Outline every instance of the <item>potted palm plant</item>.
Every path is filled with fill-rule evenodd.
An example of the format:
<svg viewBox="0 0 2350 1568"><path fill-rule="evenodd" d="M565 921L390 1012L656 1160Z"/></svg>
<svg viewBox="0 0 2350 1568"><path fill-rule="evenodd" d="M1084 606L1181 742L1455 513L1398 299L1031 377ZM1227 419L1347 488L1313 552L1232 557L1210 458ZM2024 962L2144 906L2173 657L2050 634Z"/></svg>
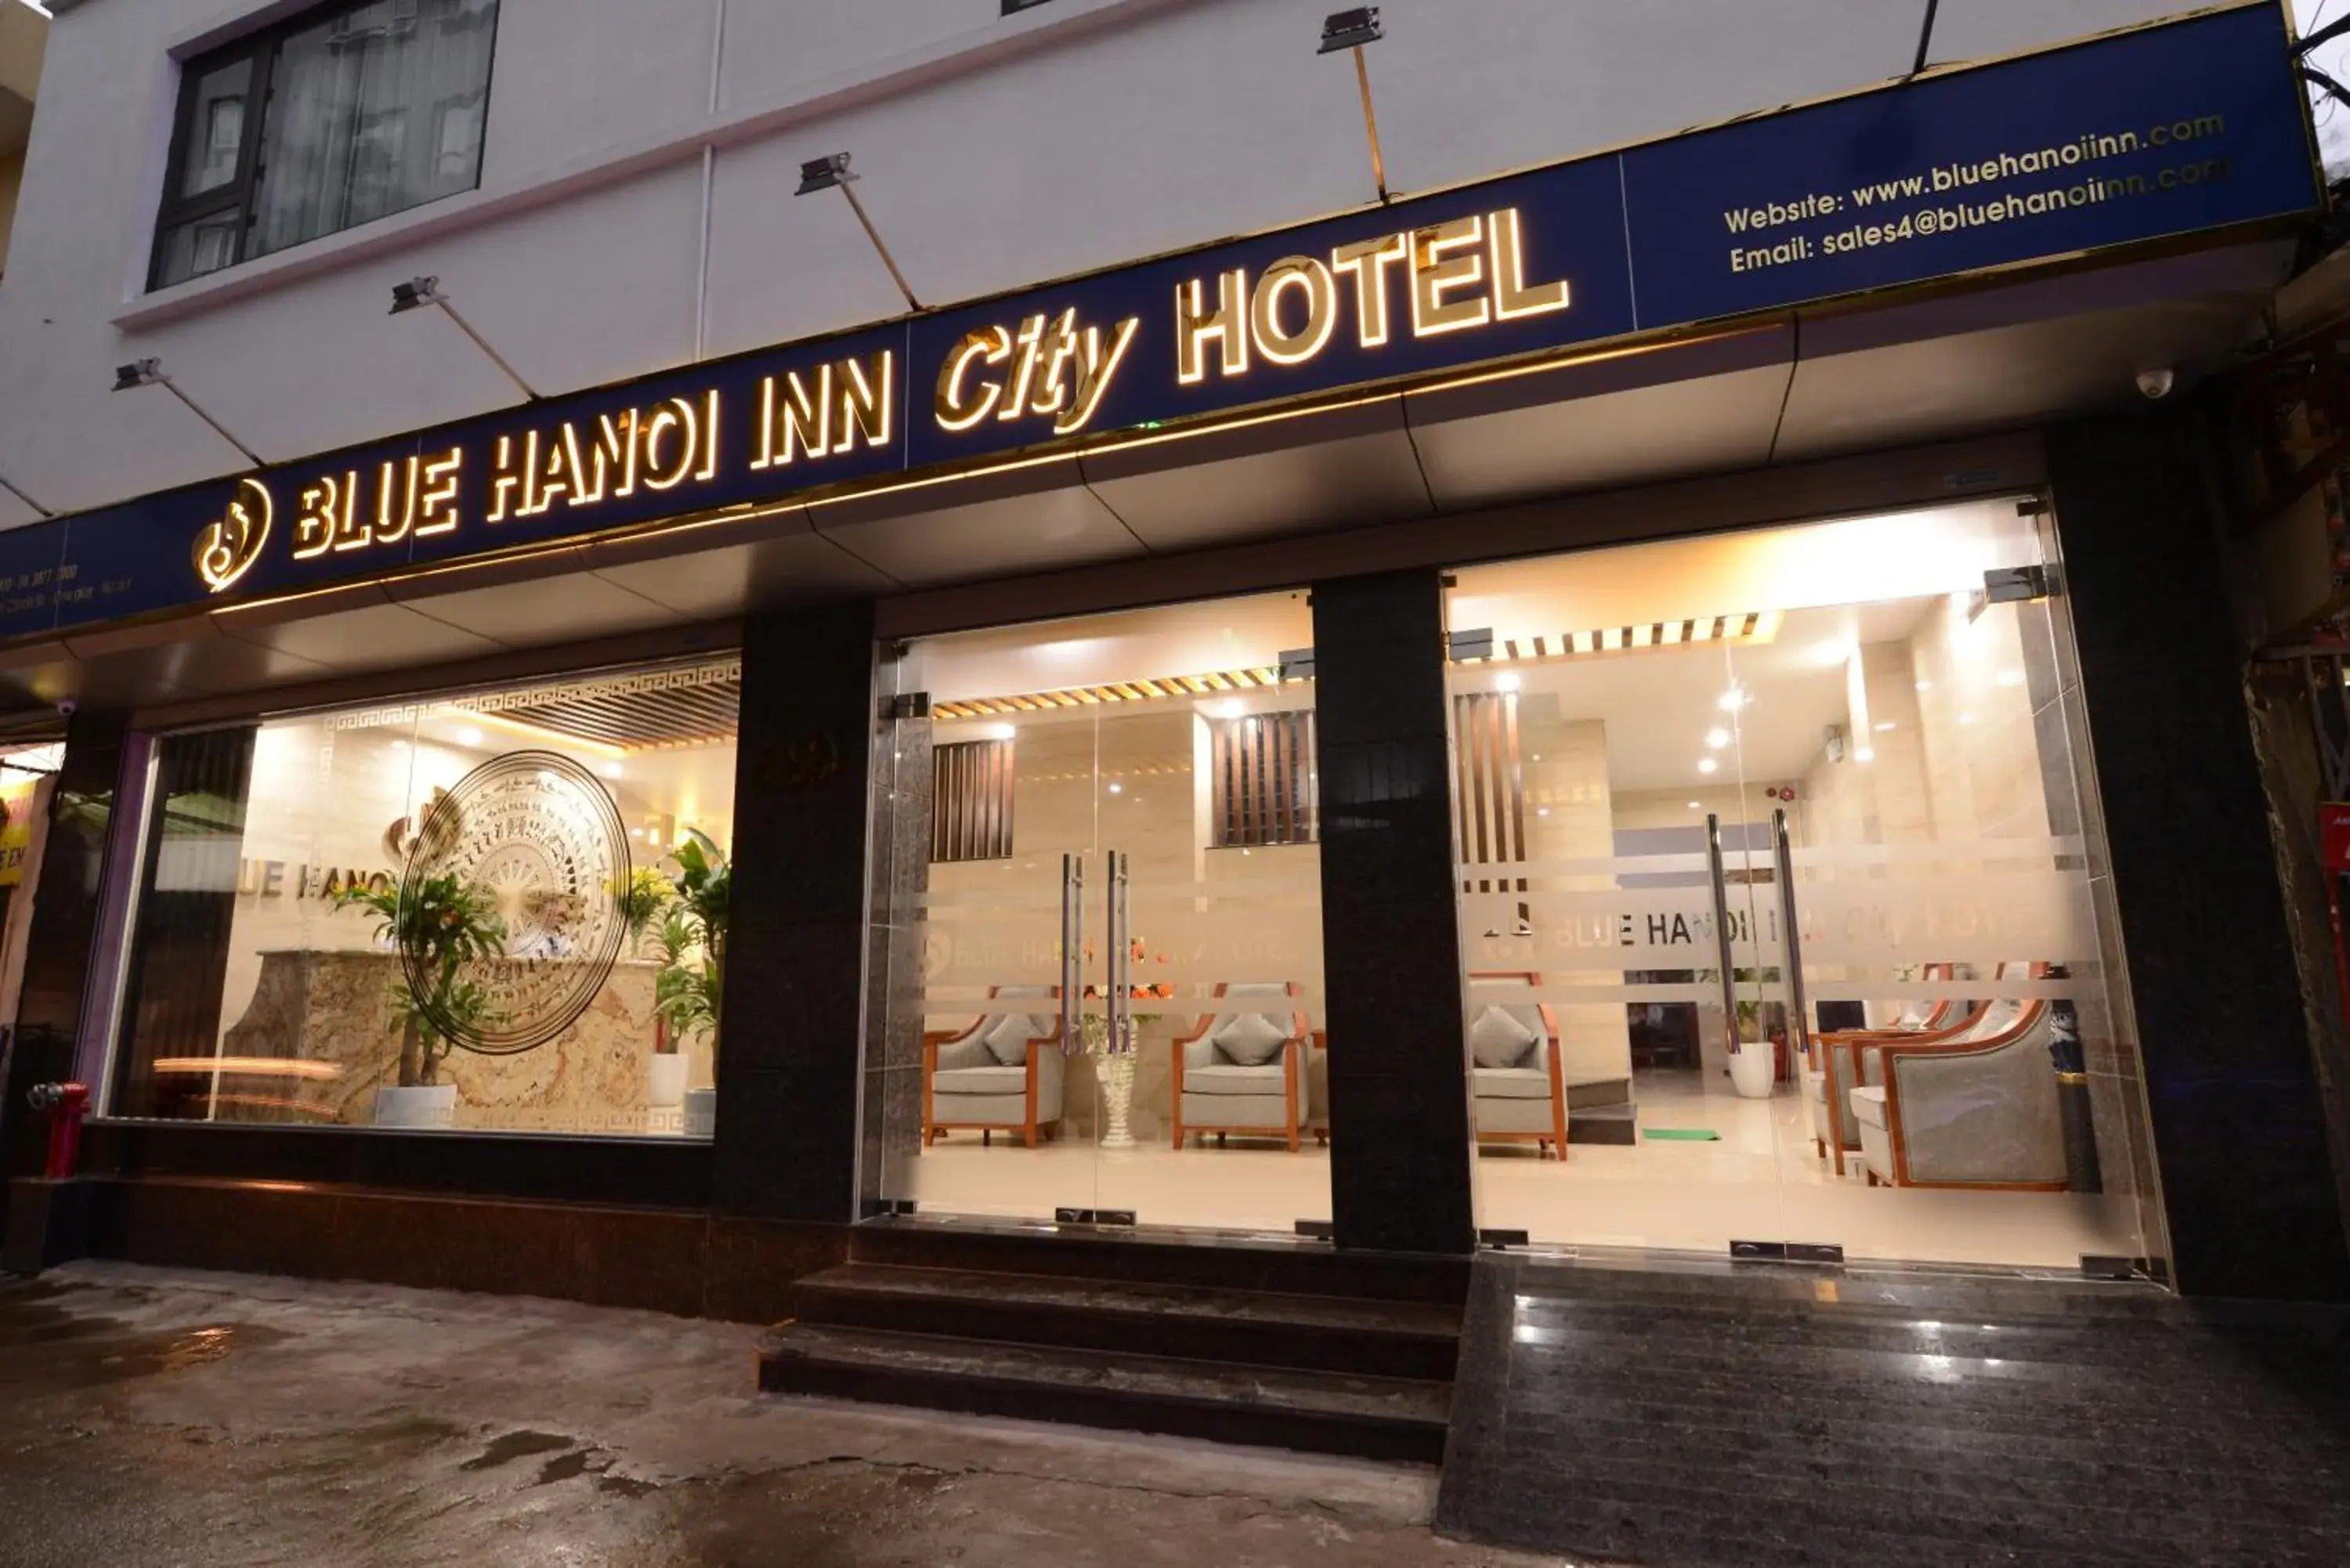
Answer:
<svg viewBox="0 0 2350 1568"><path fill-rule="evenodd" d="M653 867L639 867L625 882L612 887L616 905L628 931L629 958L642 958L646 936L658 930L659 952L652 1054L648 1063L648 1104L658 1110L680 1106L685 1090L688 1063L681 1048L684 1043L662 1004L658 984L682 961L693 943L691 929L681 926L670 879Z"/></svg>
<svg viewBox="0 0 2350 1568"><path fill-rule="evenodd" d="M445 873L414 879L396 887L352 887L336 895L338 907L359 906L374 916L378 932L410 960L390 989L394 1021L400 1031L396 1084L378 1087L373 1116L379 1127L445 1127L452 1124L456 1085L438 1082L439 1066L457 1043L496 1022L496 1012L486 992L461 972L469 961L504 956L506 929L488 891Z"/></svg>
<svg viewBox="0 0 2350 1568"><path fill-rule="evenodd" d="M689 826L668 859L677 869L669 878L679 940L674 960L665 956L663 971L657 982L657 1008L680 1044L706 1029L712 1039L713 1080L722 1034L723 968L731 898L731 867L723 850L703 831ZM687 1136L709 1136L714 1128L715 1086L683 1091L683 1129ZM664 919L664 954L669 953L669 922Z"/></svg>

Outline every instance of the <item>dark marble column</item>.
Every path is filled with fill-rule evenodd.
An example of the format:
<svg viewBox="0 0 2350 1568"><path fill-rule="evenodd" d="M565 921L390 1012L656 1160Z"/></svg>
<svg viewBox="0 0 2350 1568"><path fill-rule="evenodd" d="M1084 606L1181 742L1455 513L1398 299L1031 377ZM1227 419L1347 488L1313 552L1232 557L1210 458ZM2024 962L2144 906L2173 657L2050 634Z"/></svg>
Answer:
<svg viewBox="0 0 2350 1568"><path fill-rule="evenodd" d="M867 1030L868 1044L863 1065L863 1124L858 1199L860 1214L878 1214L891 1201L910 1200L914 1160L920 1156L923 1001L922 979L933 783L931 721L922 711L877 725L873 743L875 822L871 860L871 922L868 946ZM893 649L883 649L878 684L885 694L915 696L920 676L914 663Z"/></svg>
<svg viewBox="0 0 2350 1568"><path fill-rule="evenodd" d="M93 940L102 904L102 885L122 762L125 714L78 713L69 722L64 760L55 788L26 945L20 1001L0 1075L0 1169L9 1176L38 1172L46 1142L46 1121L26 1107L26 1093L33 1084L72 1077Z"/></svg>
<svg viewBox="0 0 2350 1568"><path fill-rule="evenodd" d="M847 1221L857 1215L861 1037L867 981L868 813L875 713L871 606L859 602L756 615L746 624L735 810L734 876L718 1069L712 1203L720 1213L814 1221Z"/></svg>
<svg viewBox="0 0 2350 1568"><path fill-rule="evenodd" d="M1411 571L1336 579L1314 585L1314 611L1322 836L1321 857L1335 1236L1340 1247L1443 1253L1467 1253L1474 1244L1470 1160L1471 1154L1453 875L1441 586L1435 571Z"/></svg>
<svg viewBox="0 0 2350 1568"><path fill-rule="evenodd" d="M2158 1172L2179 1285L2190 1294L2350 1301L2350 1253L2242 689L2242 653L2231 628L2219 542L2192 435L2183 416L2167 410L2081 421L2050 430L2046 438L2069 610L2079 649L2081 711L2093 743L2111 859L2089 867L2104 925L2121 932Z"/></svg>

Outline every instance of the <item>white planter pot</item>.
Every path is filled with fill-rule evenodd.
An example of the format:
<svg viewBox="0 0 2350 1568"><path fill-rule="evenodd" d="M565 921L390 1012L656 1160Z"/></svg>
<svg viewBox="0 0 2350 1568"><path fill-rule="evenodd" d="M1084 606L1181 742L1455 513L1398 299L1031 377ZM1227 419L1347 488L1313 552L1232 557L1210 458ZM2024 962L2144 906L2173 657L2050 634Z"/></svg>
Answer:
<svg viewBox="0 0 2350 1568"><path fill-rule="evenodd" d="M1773 1092L1775 1071L1775 1048L1770 1042L1746 1042L1728 1058L1730 1072L1735 1090L1743 1098L1769 1098Z"/></svg>
<svg viewBox="0 0 2350 1568"><path fill-rule="evenodd" d="M680 1106L686 1092L688 1060L681 1052L665 1054L654 1054L650 1059L648 1077L650 1105L657 1109Z"/></svg>
<svg viewBox="0 0 2350 1568"><path fill-rule="evenodd" d="M684 1136L706 1137L712 1136L714 1129L716 1090L712 1088L685 1090L682 1095L682 1131Z"/></svg>
<svg viewBox="0 0 2350 1568"><path fill-rule="evenodd" d="M457 1088L453 1084L412 1087L382 1086L377 1090L374 1105L374 1124L379 1127L411 1128L449 1128L452 1127Z"/></svg>

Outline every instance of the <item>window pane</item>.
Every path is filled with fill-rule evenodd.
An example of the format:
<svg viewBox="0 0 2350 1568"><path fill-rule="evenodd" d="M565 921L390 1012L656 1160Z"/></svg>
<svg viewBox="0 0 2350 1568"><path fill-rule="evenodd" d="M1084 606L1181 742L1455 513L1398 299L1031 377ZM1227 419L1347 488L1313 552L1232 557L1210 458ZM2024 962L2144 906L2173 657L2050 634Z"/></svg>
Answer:
<svg viewBox="0 0 2350 1568"><path fill-rule="evenodd" d="M198 81L179 194L184 197L195 196L230 183L236 176L244 146L252 63L248 57L210 73Z"/></svg>
<svg viewBox="0 0 2350 1568"><path fill-rule="evenodd" d="M167 286L215 271L237 260L237 242L244 221L243 212L232 210L182 225L166 234L160 286Z"/></svg>
<svg viewBox="0 0 2350 1568"><path fill-rule="evenodd" d="M473 187L478 182L484 116L496 19L496 0L380 0L343 13L288 37L277 60L265 142L255 254L265 254Z"/></svg>
<svg viewBox="0 0 2350 1568"><path fill-rule="evenodd" d="M172 1119L600 1135L706 1136L724 949L725 852L730 842L740 661L723 658L296 717L163 741L121 1026L119 1114Z"/></svg>

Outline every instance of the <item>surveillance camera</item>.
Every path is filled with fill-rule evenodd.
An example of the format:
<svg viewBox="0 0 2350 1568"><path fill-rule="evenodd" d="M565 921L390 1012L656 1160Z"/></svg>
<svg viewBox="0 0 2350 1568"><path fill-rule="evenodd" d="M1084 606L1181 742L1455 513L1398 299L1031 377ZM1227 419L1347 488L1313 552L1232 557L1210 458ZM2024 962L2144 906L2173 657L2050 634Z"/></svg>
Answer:
<svg viewBox="0 0 2350 1568"><path fill-rule="evenodd" d="M55 705L56 711L60 716L72 717L78 711L78 701L72 698L64 698L57 701Z"/></svg>
<svg viewBox="0 0 2350 1568"><path fill-rule="evenodd" d="M2137 378L2137 388L2146 398L2151 400L2158 400L2167 397L2172 390L2176 380L2175 372L2167 367L2141 371Z"/></svg>

